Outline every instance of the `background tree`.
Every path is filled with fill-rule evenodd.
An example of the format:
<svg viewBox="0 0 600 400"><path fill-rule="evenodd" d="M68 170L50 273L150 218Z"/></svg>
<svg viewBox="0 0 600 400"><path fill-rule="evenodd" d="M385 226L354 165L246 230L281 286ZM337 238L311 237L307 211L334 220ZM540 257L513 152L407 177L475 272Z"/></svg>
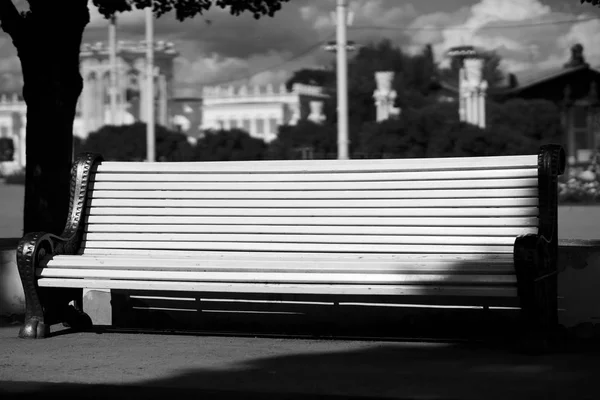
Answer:
<svg viewBox="0 0 600 400"><path fill-rule="evenodd" d="M355 56L349 61L348 70L349 113L351 126L361 126L364 122L375 121L375 107L373 97L373 93L376 88L375 71L393 71L395 75L393 86L399 95L395 103L402 108L418 108L432 103L433 99L429 96L432 90L432 78L437 76L437 68L431 46L426 46L421 53L414 55L405 54L389 40L385 40L375 43L371 43L360 48ZM337 121L336 109L337 95L335 65L331 68L323 70L317 69L302 69L294 73L287 83L290 89L294 82L307 83L313 82L322 85L330 96L326 103L324 111L328 121L333 123Z"/></svg>
<svg viewBox="0 0 600 400"><path fill-rule="evenodd" d="M280 126L277 137L274 141L270 143L268 157L272 159L296 159L301 158L301 149L310 149L319 159L325 155L335 155L337 152L337 126L329 121L323 124L317 124L311 121L305 120L300 120L297 125L291 126L290 125Z"/></svg>
<svg viewBox="0 0 600 400"><path fill-rule="evenodd" d="M14 146L13 139L11 138L0 138L0 162L13 161L14 157Z"/></svg>
<svg viewBox="0 0 600 400"><path fill-rule="evenodd" d="M234 129L230 130L210 131L205 133L204 137L200 138L196 144L193 160L198 161L231 161L254 160L261 160L265 158L267 147L266 143L260 139L252 137L247 132L240 129Z"/></svg>
<svg viewBox="0 0 600 400"><path fill-rule="evenodd" d="M84 85L79 68L79 58L83 32L90 19L87 0L52 1L48 0L27 0L30 10L19 13L12 0L0 0L0 26L11 38L16 48L21 63L24 81L23 96L27 106L26 149L26 180L24 218L24 232L43 231L59 234L63 229L68 209L69 183L73 141L73 124L77 101ZM205 12L214 4L222 8L228 8L233 15L251 11L257 19L262 15L273 15L286 0L143 0L92 0L104 16L109 17L115 13L152 5L156 17L172 11L180 21Z"/></svg>
<svg viewBox="0 0 600 400"><path fill-rule="evenodd" d="M131 125L114 126L110 125L104 126L97 131L90 134L80 147L80 151L91 152L102 154L105 159L111 161L143 161L146 157L146 123L136 123ZM188 141L186 135L171 131L162 126L156 125L155 131L156 143L156 158L160 161L191 161L194 151L193 147Z"/></svg>

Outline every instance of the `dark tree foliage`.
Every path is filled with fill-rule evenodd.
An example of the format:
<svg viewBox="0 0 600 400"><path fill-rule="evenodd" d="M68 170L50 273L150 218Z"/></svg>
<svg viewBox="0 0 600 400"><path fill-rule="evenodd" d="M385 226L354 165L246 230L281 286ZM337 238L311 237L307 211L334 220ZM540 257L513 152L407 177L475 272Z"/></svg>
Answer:
<svg viewBox="0 0 600 400"><path fill-rule="evenodd" d="M14 157L14 146L13 139L11 138L0 138L0 162L13 161Z"/></svg>
<svg viewBox="0 0 600 400"><path fill-rule="evenodd" d="M107 125L90 134L80 148L81 151L92 152L102 154L105 159L111 161L143 161L146 157L146 123L136 123L135 124L118 126ZM157 125L155 129L156 145L156 157L158 161L191 161L194 151L193 146L189 143L186 135L171 131L164 127Z"/></svg>
<svg viewBox="0 0 600 400"><path fill-rule="evenodd" d="M336 73L334 69L317 69L303 68L293 73L292 77L289 78L286 83L286 89L291 90L294 84L298 83L323 87L327 89L335 88L336 82Z"/></svg>
<svg viewBox="0 0 600 400"><path fill-rule="evenodd" d="M309 150L320 158L324 155L329 155L334 156L337 152L337 130L336 125L330 123L318 124L303 119L293 126L286 125L279 128L278 136L274 141L270 143L268 157L272 159L293 159L302 158L301 153L303 149Z"/></svg>
<svg viewBox="0 0 600 400"><path fill-rule="evenodd" d="M438 103L418 109L406 110L399 119L380 122L370 122L363 125L359 140L358 153L367 154L370 158L393 157L405 158L418 157L451 157L535 154L541 144L552 142L560 143L563 136L559 115L555 105L544 100L513 100L503 104L488 103L488 126L484 129L459 121L456 103Z"/></svg>
<svg viewBox="0 0 600 400"><path fill-rule="evenodd" d="M580 0L580 4L589 3L593 5L598 6L600 5L600 0Z"/></svg>
<svg viewBox="0 0 600 400"><path fill-rule="evenodd" d="M0 27L11 37L21 62L24 82L23 95L27 108L26 147L26 181L24 215L24 232L44 231L57 234L62 231L68 209L70 177L73 143L73 124L77 101L83 87L83 82L79 69L79 58L83 32L90 20L88 0L27 0L30 9L25 12L19 12L12 0L0 0ZM213 6L228 9L234 16L248 11L258 18L262 15L273 16L286 0L92 0L93 5L106 17L135 8L143 8L152 5L156 17L172 12L180 21L201 14Z"/></svg>
<svg viewBox="0 0 600 400"><path fill-rule="evenodd" d="M200 138L196 144L195 150L193 156L193 161L233 161L256 160L261 160L265 158L267 147L266 143L262 140L257 138L251 137L247 132L240 129L234 129L230 130L209 131L205 133L204 137Z"/></svg>

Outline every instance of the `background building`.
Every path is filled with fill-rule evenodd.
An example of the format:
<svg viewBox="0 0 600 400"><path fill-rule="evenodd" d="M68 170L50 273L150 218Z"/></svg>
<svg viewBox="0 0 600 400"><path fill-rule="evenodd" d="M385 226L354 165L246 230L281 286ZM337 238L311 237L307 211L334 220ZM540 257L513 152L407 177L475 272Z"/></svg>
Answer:
<svg viewBox="0 0 600 400"><path fill-rule="evenodd" d="M134 42L118 41L116 51L116 65L111 65L109 50L106 44L100 42L92 45L84 44L81 51L81 71L84 82L84 87L78 105L78 114L79 120L74 134L84 138L90 133L107 124L129 124L137 121L146 122L146 101L154 101L155 107L156 123L168 127L170 119L168 103L173 91L173 63L178 54L171 43L156 41L154 50L155 80L154 100L150 100L144 83L146 79L146 46L144 42ZM117 114L112 120L110 105L110 98L111 90L116 91ZM111 74L114 70L115 76L115 88L111 87Z"/></svg>
<svg viewBox="0 0 600 400"><path fill-rule="evenodd" d="M262 139L268 142L275 139L280 125L295 125L300 119L309 119L320 123L323 119L323 104L326 97L321 87L301 84L294 84L292 90L288 90L285 85L275 86L269 84L264 86L258 85L247 85L236 87L204 87L202 94L202 129L211 129L215 130L239 128L249 132L251 136Z"/></svg>

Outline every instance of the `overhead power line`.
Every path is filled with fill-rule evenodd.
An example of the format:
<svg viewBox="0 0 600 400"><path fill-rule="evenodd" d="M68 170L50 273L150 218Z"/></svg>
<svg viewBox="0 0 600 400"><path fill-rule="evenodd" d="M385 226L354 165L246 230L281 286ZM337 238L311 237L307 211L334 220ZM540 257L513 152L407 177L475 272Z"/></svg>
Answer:
<svg viewBox="0 0 600 400"><path fill-rule="evenodd" d="M355 30L382 30L405 31L436 31L459 30L472 30L473 28L462 26L443 26L439 27L433 26L417 27L377 26L352 26L348 29ZM600 17L592 17L588 18L554 21L546 21L535 23L511 24L493 25L483 26L475 29L479 30L508 29L532 27L551 25L571 24L595 20L599 20Z"/></svg>
<svg viewBox="0 0 600 400"><path fill-rule="evenodd" d="M324 45L336 35L332 32L328 37L308 47L290 58L279 63L238 77L209 83L204 86L217 86L230 84L251 79L256 76L282 67L307 55ZM509 24L478 27L477 30L508 29L542 26L552 25L571 24L595 20L600 20L600 17L583 18L567 20L551 21L547 21L535 23L519 24ZM455 30L472 30L472 28L457 26L432 27L428 26L422 27L402 27L380 26L348 26L348 30L380 30L403 31L432 31Z"/></svg>
<svg viewBox="0 0 600 400"><path fill-rule="evenodd" d="M241 81L249 80L254 77L263 73L271 71L282 67L307 55L320 48L336 35L332 33L326 38L320 41L315 43L309 47L294 55L292 57L277 64L264 68L236 78L232 78L225 80L213 82L207 84L204 86L214 86L225 85Z"/></svg>

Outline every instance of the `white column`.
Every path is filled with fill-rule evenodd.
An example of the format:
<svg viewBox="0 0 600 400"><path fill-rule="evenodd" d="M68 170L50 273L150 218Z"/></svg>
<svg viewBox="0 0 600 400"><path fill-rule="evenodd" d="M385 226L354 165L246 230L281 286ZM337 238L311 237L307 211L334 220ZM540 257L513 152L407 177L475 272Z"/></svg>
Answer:
<svg viewBox="0 0 600 400"><path fill-rule="evenodd" d="M114 125L119 124L118 118L117 97L118 86L117 77L117 69L116 46L116 16L112 16L109 26L109 45L110 79L110 86L109 90L110 102L110 123Z"/></svg>
<svg viewBox="0 0 600 400"><path fill-rule="evenodd" d="M154 95L154 49L153 16L152 1L149 7L145 8L146 16L146 77L147 93L146 97L147 101L146 105L147 119L147 162L155 162L155 142Z"/></svg>
<svg viewBox="0 0 600 400"><path fill-rule="evenodd" d="M159 121L162 126L167 126L168 112L168 102L167 83L165 74L160 74L159 77Z"/></svg>
<svg viewBox="0 0 600 400"><path fill-rule="evenodd" d="M104 104L105 89L106 91L105 84L104 71L101 71L96 80L96 87L97 91L95 95L95 115L96 123L95 130L99 129L100 127L104 125L104 110L105 102Z"/></svg>
<svg viewBox="0 0 600 400"><path fill-rule="evenodd" d="M258 137L257 130L257 120L256 116L253 116L250 120L250 132L249 132L252 137Z"/></svg>
<svg viewBox="0 0 600 400"><path fill-rule="evenodd" d="M485 89L479 93L479 117L480 127L483 129L487 128L486 127L486 121L485 104L486 98Z"/></svg>
<svg viewBox="0 0 600 400"><path fill-rule="evenodd" d="M21 114L21 125L19 139L19 146L18 144L20 155L20 163L21 167L25 167L26 165L26 127L27 121L26 116L25 114Z"/></svg>
<svg viewBox="0 0 600 400"><path fill-rule="evenodd" d="M82 128L83 132L86 137L89 130L89 87L89 82L87 74L87 71L83 71L82 75L83 75L84 86L81 95L81 110Z"/></svg>

